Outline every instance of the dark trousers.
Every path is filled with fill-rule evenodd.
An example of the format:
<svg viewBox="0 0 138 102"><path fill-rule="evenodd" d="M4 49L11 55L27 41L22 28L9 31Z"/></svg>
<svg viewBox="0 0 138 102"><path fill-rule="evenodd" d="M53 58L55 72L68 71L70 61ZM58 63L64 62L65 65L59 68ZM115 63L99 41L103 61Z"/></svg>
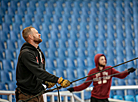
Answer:
<svg viewBox="0 0 138 102"><path fill-rule="evenodd" d="M91 98L91 102L109 102L108 99L99 99L92 97Z"/></svg>
<svg viewBox="0 0 138 102"><path fill-rule="evenodd" d="M34 96L35 95L30 95L26 93L22 92L20 92L22 91L17 89L15 90L16 102L18 102L20 100L24 100L25 102L25 100L30 98ZM41 95L36 97L35 97L27 101L28 102L44 102L43 97L43 95Z"/></svg>

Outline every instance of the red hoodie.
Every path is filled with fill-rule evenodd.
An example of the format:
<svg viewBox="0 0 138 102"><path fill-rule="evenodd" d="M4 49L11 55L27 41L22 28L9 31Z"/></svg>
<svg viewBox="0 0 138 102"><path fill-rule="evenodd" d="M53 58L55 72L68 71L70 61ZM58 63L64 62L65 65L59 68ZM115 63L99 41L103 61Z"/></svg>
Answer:
<svg viewBox="0 0 138 102"><path fill-rule="evenodd" d="M90 70L88 74L89 75L94 74L92 73L97 73L97 74L93 75L89 77L87 77L86 81L93 80L95 78L104 77L103 79L99 79L95 81L93 81L93 87L94 86L92 91L91 92L91 96L99 99L104 99L109 98L111 84L112 80L112 76L110 76L109 75L117 73L121 73L120 72L113 68L110 69L103 72L99 73L96 72L99 72L100 70L98 68L99 58L102 56L106 56L102 54L98 54L95 56L95 60L94 58L95 62L96 68ZM74 88L74 91L80 91L86 89L92 82L86 82L88 83L84 83L78 86L72 88ZM126 77L128 74L127 70L126 73L122 73L114 76L115 77L122 79ZM102 70L112 67L110 66L106 66L103 68L104 69ZM107 76L109 77L106 77L103 76Z"/></svg>

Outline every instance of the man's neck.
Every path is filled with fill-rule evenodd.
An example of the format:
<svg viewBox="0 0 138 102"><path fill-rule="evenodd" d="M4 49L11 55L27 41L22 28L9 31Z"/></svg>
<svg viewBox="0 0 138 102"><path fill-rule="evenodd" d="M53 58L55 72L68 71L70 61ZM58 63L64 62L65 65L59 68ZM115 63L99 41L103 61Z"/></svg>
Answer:
<svg viewBox="0 0 138 102"><path fill-rule="evenodd" d="M101 66L97 67L100 69L98 70L103 70L103 67Z"/></svg>
<svg viewBox="0 0 138 102"><path fill-rule="evenodd" d="M36 49L38 46L38 44L34 42L30 41L31 42L27 42L29 43L35 47Z"/></svg>

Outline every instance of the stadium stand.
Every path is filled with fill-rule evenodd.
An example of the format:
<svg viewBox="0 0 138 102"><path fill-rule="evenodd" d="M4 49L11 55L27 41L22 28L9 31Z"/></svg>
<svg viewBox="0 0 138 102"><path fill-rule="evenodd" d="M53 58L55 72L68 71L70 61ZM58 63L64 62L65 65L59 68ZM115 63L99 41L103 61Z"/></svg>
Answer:
<svg viewBox="0 0 138 102"><path fill-rule="evenodd" d="M114 66L115 64L119 64L123 62L134 58L138 56L138 0L0 0L0 90L15 90L16 86L15 73L17 60L21 46L25 42L21 36L21 32L25 27L32 26L36 28L41 35L43 41L40 45L40 47L44 53L46 60L46 70L53 74L53 71L56 71L57 75L67 78L71 81L75 80L74 70L76 70L78 74L78 78L84 77L84 70L90 71L89 70L95 67L94 62L94 55L98 53L104 53L107 57L107 61L108 65ZM138 93L134 90L128 90L125 93L124 90L116 90L111 92L110 97L117 99L129 101L138 102ZM120 79L113 79L112 86L129 85L138 85L138 71L135 73L131 73L127 78L119 80ZM134 61L115 68L119 71L123 71L131 67L138 68L138 61ZM89 99L90 93L85 91L85 100ZM7 99L7 95L0 95L0 98ZM14 95L12 101L16 102ZM68 74L64 75L63 70ZM6 89L5 85L10 86ZM14 65L11 64L13 61Z"/></svg>

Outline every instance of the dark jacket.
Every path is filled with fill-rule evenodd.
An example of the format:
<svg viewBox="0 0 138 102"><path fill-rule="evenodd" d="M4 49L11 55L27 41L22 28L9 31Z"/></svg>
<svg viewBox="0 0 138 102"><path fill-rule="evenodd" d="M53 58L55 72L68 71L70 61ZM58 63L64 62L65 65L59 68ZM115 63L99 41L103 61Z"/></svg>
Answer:
<svg viewBox="0 0 138 102"><path fill-rule="evenodd" d="M20 53L18 59L17 67L16 69L16 73L17 87L21 89L24 92L32 94L37 94L43 90L44 90L44 89L43 85L42 85L44 81L48 81L50 82L57 83L58 79L59 78L51 74L46 71L45 70L45 58L43 54L39 48L38 46L37 50L35 47L28 43L24 43L22 47L21 48ZM42 54L42 62L40 59L40 55L38 51L39 50Z"/></svg>

